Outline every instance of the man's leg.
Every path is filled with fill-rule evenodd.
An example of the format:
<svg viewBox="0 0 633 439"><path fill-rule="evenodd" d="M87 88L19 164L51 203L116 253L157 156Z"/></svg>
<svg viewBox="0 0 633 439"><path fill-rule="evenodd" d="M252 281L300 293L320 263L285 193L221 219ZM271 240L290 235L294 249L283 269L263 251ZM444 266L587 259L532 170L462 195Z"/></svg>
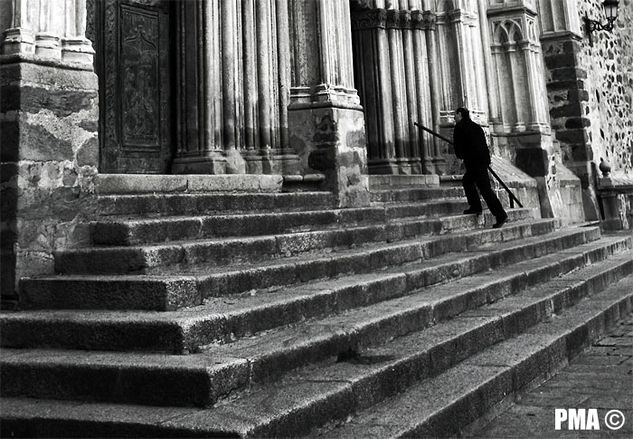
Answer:
<svg viewBox="0 0 633 439"><path fill-rule="evenodd" d="M491 187L490 181L487 169L486 167L476 174L476 184L489 209L496 219L499 226L504 223L507 218L507 215L501 203Z"/></svg>
<svg viewBox="0 0 633 439"><path fill-rule="evenodd" d="M471 171L473 170L466 170L462 180L463 186L465 193L469 206L465 213L479 213L482 211L482 207L478 192L476 186L476 182L477 178L476 174Z"/></svg>

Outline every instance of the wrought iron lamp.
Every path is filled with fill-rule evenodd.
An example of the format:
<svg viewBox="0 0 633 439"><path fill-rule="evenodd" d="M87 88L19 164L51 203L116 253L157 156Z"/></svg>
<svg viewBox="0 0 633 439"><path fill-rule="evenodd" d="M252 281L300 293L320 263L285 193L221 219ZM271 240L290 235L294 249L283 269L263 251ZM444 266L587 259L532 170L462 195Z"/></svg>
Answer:
<svg viewBox="0 0 633 439"><path fill-rule="evenodd" d="M590 44L593 45L592 38L592 32L599 30L604 30L609 32L613 30L615 21L617 19L619 3L619 0L603 0L603 7L606 16L607 22L604 24L598 21L590 19L586 14L584 18L585 26L585 31L587 34Z"/></svg>

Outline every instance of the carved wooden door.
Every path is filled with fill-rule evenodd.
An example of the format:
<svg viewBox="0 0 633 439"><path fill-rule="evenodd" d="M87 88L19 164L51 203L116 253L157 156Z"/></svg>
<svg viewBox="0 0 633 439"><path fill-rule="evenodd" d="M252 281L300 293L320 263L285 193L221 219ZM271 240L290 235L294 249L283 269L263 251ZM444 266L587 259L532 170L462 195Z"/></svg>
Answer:
<svg viewBox="0 0 633 439"><path fill-rule="evenodd" d="M99 41L98 47L99 55L97 68L100 78L100 132L101 142L100 171L107 173L168 173L173 153L172 148L172 62L170 51L171 37L170 0L109 0L98 1L96 10Z"/></svg>

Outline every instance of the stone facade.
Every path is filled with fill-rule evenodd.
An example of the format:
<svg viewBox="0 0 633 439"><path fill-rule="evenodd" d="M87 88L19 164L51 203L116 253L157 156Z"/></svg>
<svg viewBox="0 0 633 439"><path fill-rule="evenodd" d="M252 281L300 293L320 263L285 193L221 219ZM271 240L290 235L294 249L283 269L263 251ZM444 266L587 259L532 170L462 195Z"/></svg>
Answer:
<svg viewBox="0 0 633 439"><path fill-rule="evenodd" d="M624 218L631 215L626 199L633 172L631 158L633 154L633 120L630 116L633 99L633 80L631 64L633 60L633 28L631 24L633 4L630 0L620 1L619 15L612 32L600 31L594 33L590 42L585 34L583 20L585 16L606 23L600 1L583 0L579 2L570 2L565 9L556 9L544 2L541 10L543 33L541 37L544 49L548 92L552 125L557 140L560 144L560 155L552 156L552 163L562 163L581 179L584 213L586 219L604 219L610 212L619 211ZM602 162L608 164L615 179L602 180L603 176L598 169ZM606 206L617 199L619 207Z"/></svg>
<svg viewBox="0 0 633 439"><path fill-rule="evenodd" d="M77 225L96 215L95 176L101 173L259 174L286 175L288 180L323 174L322 189L333 192L338 207L366 206L369 202L368 174L461 174L461 168L449 144L417 129L416 121L450 138L455 107L466 106L488 134L496 168L527 204L545 216L572 222L609 217L610 227L630 227L633 168L633 87L632 0L622 0L615 31L595 33L592 46L584 34L581 17L603 18L599 0L398 0L270 0L182 1L144 0L1 0L0 115L2 146L2 243L3 293L11 290L20 276L53 272L53 250L83 244L87 234ZM611 166L609 177L596 171L602 160Z"/></svg>

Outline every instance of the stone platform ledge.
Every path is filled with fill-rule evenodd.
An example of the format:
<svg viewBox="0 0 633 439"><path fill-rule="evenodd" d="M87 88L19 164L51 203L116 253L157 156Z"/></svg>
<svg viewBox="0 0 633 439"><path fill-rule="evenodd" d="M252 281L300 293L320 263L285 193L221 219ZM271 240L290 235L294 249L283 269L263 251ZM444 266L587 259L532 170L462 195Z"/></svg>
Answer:
<svg viewBox="0 0 633 439"><path fill-rule="evenodd" d="M3 55L0 55L0 65L7 65L21 63L25 63L36 64L44 66L73 70L93 71L94 67L92 63L88 63L52 58L47 58L32 54L7 54Z"/></svg>
<svg viewBox="0 0 633 439"><path fill-rule="evenodd" d="M440 177L435 174L422 174L418 175L369 175L369 182L370 188L374 189L390 187L424 186L431 187L438 187L440 183Z"/></svg>
<svg viewBox="0 0 633 439"><path fill-rule="evenodd" d="M633 192L633 176L627 176L616 176L602 177L598 178L598 190L605 191Z"/></svg>
<svg viewBox="0 0 633 439"><path fill-rule="evenodd" d="M188 193L211 192L257 192L268 193L281 192L283 180L282 175L265 175L243 174L215 175L159 175L137 174L101 174L96 177L95 185L97 194L102 195L112 195L158 193Z"/></svg>

